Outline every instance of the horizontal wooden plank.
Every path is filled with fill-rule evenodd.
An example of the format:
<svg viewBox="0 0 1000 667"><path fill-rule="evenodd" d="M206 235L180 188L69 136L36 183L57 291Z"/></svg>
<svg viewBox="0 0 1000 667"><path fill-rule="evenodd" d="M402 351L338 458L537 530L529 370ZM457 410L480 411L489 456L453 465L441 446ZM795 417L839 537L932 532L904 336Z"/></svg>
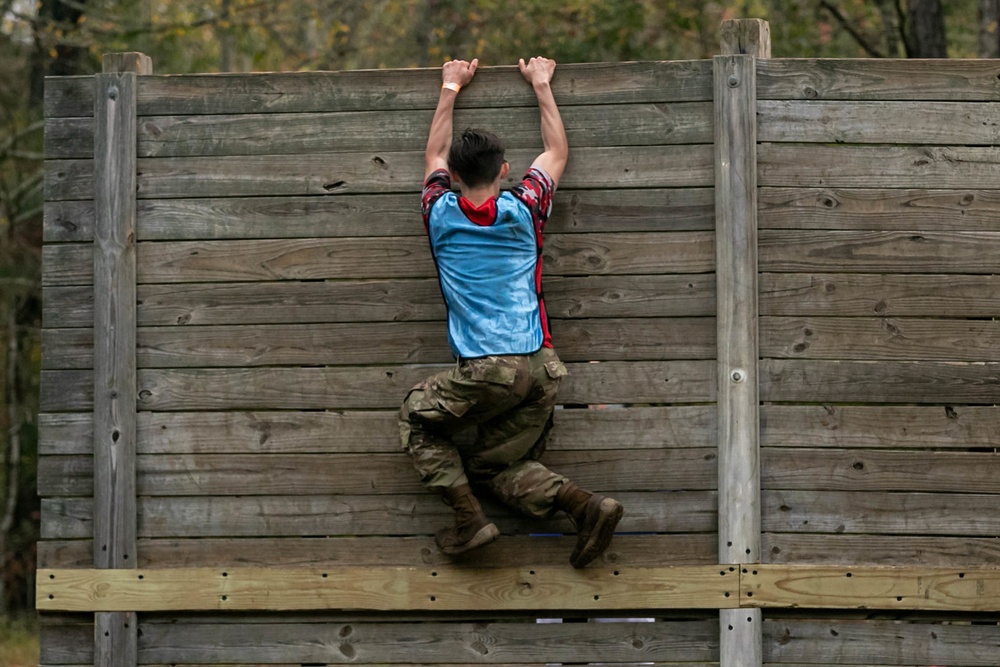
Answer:
<svg viewBox="0 0 1000 667"><path fill-rule="evenodd" d="M902 406L766 405L761 407L761 443L763 447L800 447L941 449L949 448L1000 449L1000 433L996 427L1000 420L1000 406Z"/></svg>
<svg viewBox="0 0 1000 667"><path fill-rule="evenodd" d="M643 623L641 619L599 623L536 624L533 619L495 619L487 623L465 619L449 622L459 612L424 614L424 622L411 618L365 620L358 614L262 614L215 617L208 615L145 615L139 618L142 637L140 652L144 666L167 667L182 660L187 667L236 667L235 660L243 667L300 667L305 661L316 659L325 664L350 661L345 654L352 648L366 660L415 667L424 654L439 653L460 662L491 652L502 655L499 661L489 662L498 667L526 667L539 664L534 657L538 651L554 660L579 661L589 655L606 656L622 667L668 664L672 667L702 667L707 660L717 659L717 622L705 618L676 619L682 612L674 611L669 622ZM42 658L44 667L93 665L93 614L42 614ZM413 640L426 630L433 630L435 638L430 646ZM687 663L674 661L677 655L688 656ZM619 660L630 653L632 660ZM423 664L434 660L429 654ZM663 662L646 660L660 657Z"/></svg>
<svg viewBox="0 0 1000 667"><path fill-rule="evenodd" d="M150 410L272 409L385 408L396 407L411 387L443 367L369 367L365 368L301 368L140 370L138 379L139 409ZM569 364L570 376L564 379L560 393L560 402L578 404L711 402L714 398L714 361L679 361L675 362L607 362L595 364Z"/></svg>
<svg viewBox="0 0 1000 667"><path fill-rule="evenodd" d="M761 273L760 278L759 308L762 316L831 316L946 317L991 318L1000 317L1000 275L936 275L848 274L811 272L799 274Z"/></svg>
<svg viewBox="0 0 1000 667"><path fill-rule="evenodd" d="M419 198L415 193L391 194L285 197L237 197L149 200L137 201L136 235L139 240L180 240L365 236L425 236L425 231L420 221ZM628 190L595 189L560 192L554 197L552 212L546 224L547 233L571 233L641 231L705 231L714 229L714 201L712 188L643 188ZM91 241L93 237L93 201L60 201L45 203L45 242Z"/></svg>
<svg viewBox="0 0 1000 667"><path fill-rule="evenodd" d="M45 202L43 212L43 237L45 243L92 241L94 232L95 216L94 204L93 200L72 200L64 201Z"/></svg>
<svg viewBox="0 0 1000 667"><path fill-rule="evenodd" d="M478 611L586 609L613 610L643 608L731 608L739 603L740 573L715 565L698 566L592 568L583 572L563 567L499 568L466 570L452 568L338 567L329 569L283 568L185 568L129 570L40 570L35 604L40 611L195 611L262 610L281 611L327 609L375 610Z"/></svg>
<svg viewBox="0 0 1000 667"><path fill-rule="evenodd" d="M401 451L391 454L259 454L139 455L136 460L136 486L138 494L146 496L254 495L379 494L419 493L424 488L409 456ZM544 464L585 488L610 494L626 491L689 490L713 490L716 486L716 455L714 447L631 451L609 450L548 452L543 458ZM89 496L93 494L93 457L79 456L41 456L38 465L38 494L43 497Z"/></svg>
<svg viewBox="0 0 1000 667"><path fill-rule="evenodd" d="M790 564L805 563L839 565L845 563L854 563L868 565L905 565L943 567L976 567L1000 565L1000 541L991 537L975 538L959 536L940 537L936 536L876 535L777 533L764 533L762 537L762 554L765 562Z"/></svg>
<svg viewBox="0 0 1000 667"><path fill-rule="evenodd" d="M142 199L278 195L345 195L359 193L418 193L421 187L424 165L424 152L370 152L293 155L165 158L139 158L138 163L138 197ZM580 148L573 151L559 186L565 190L581 188L705 187L713 185L712 145L681 145ZM92 196L92 160L48 160L45 164L45 196L48 201L84 199ZM500 184L506 189L517 182L538 154L539 150L513 149L506 153L511 165L510 176Z"/></svg>
<svg viewBox="0 0 1000 667"><path fill-rule="evenodd" d="M219 537L398 536L429 535L454 522L454 512L434 494L425 492L408 496L331 496L175 497L139 497L138 502L138 536L144 538ZM716 493L711 491L677 491L673 492L632 492L616 494L627 510L618 528L620 533L709 533L715 530L717 509ZM42 499L42 539L79 539L92 537L92 500L88 498ZM504 534L573 534L573 528L562 515L545 521L521 517L487 497L482 497L483 506Z"/></svg>
<svg viewBox="0 0 1000 667"><path fill-rule="evenodd" d="M1000 645L1000 628L994 624L939 623L922 621L908 622L881 619L859 620L819 620L775 619L763 623L763 654L765 662L776 664L827 664L833 655L840 665L960 665L972 667L993 667Z"/></svg>
<svg viewBox="0 0 1000 667"><path fill-rule="evenodd" d="M246 412L179 412L163 413L141 412L137 417L137 451L141 454L209 454L254 452L276 454L331 453L393 453L399 451L397 411L329 412ZM555 415L556 428L548 435L547 448L549 452L605 449L654 450L679 447L712 447L715 442L715 407L710 405L609 408L605 409L559 409ZM93 450L92 415L77 413L44 414L39 415L40 455L91 454ZM959 410L966 420L968 410Z"/></svg>
<svg viewBox="0 0 1000 667"><path fill-rule="evenodd" d="M583 571L545 566L466 569L422 567L255 568L251 567L143 569L134 570L50 569L39 570L36 604L41 611L279 611L341 609L387 611L472 611L615 610L685 608L718 609L763 607L860 608L987 612L1000 610L1000 568L940 568L893 566L748 564L740 567L714 565L690 566L593 568Z"/></svg>
<svg viewBox="0 0 1000 667"><path fill-rule="evenodd" d="M389 366L383 367L140 370L138 377L139 410L166 410L286 409L307 410L354 408L396 408L415 384L447 366ZM645 403L698 403L715 401L714 361L676 361L672 362L615 362L569 364L570 374L561 384L560 402L570 404ZM44 412L72 412L91 409L93 388L92 372L84 370L43 370L41 374L40 410Z"/></svg>
<svg viewBox="0 0 1000 667"><path fill-rule="evenodd" d="M437 278L426 237L358 238L336 239L240 240L232 241L144 242L137 245L137 280L142 284L156 283L393 278ZM546 275L581 275L688 273L711 272L714 268L714 234L710 232L668 232L641 234L579 234L551 235L546 238L543 259ZM47 245L43 250L44 285L91 285L93 273L91 244Z"/></svg>
<svg viewBox="0 0 1000 667"><path fill-rule="evenodd" d="M302 154L336 152L379 151L390 145L395 150L424 150L434 110L427 109L408 111L361 111L330 113L246 113L235 115L146 116L137 125L137 156L158 157ZM565 106L561 113L569 142L572 147L655 145L709 143L713 141L712 107L710 102L689 103L604 104L599 106ZM542 150L538 108L458 109L454 115L455 128L478 127L497 131L508 149ZM48 159L93 157L93 118L49 118L45 130L45 154Z"/></svg>
<svg viewBox="0 0 1000 667"><path fill-rule="evenodd" d="M268 324L278 321L286 323L357 322L392 322L445 319L445 309L438 280L430 278L401 280L315 281L289 281L265 283L206 283L139 286L137 315L139 326ZM699 317L715 315L715 276L711 274L665 274L581 277L546 276L544 280L546 310L551 318ZM46 328L88 327L93 325L93 289L88 286L48 286L43 289L43 321Z"/></svg>
<svg viewBox="0 0 1000 667"><path fill-rule="evenodd" d="M445 322L417 322L399 323L372 323L195 327L140 327L137 332L136 359L140 368L308 365L347 365L401 363L450 363L454 358L448 344ZM715 358L715 318L645 318L589 320L552 320L552 334L564 361L626 361ZM47 329L42 332L43 367L53 369L91 368L93 364L93 329Z"/></svg>
<svg viewBox="0 0 1000 667"><path fill-rule="evenodd" d="M138 107L140 115L169 114L218 114L413 109L434 109L441 77L439 68L424 69L309 72L167 76L143 76L139 81ZM711 62L697 61L560 64L560 76L553 80L553 91L561 105L711 100ZM458 108L536 106L537 100L514 67L480 67L474 84L466 87ZM46 79L45 117L87 116L93 113L93 85L91 77L56 77Z"/></svg>
<svg viewBox="0 0 1000 667"><path fill-rule="evenodd" d="M965 494L915 493L767 490L762 492L762 524L764 532L825 533L836 534L933 535L995 538L1000 532L1000 518L995 511L997 496L993 494Z"/></svg>
<svg viewBox="0 0 1000 667"><path fill-rule="evenodd" d="M975 189L995 188L1000 178L1000 147L861 145L846 145L763 143L758 145L758 182L762 186L890 188Z"/></svg>
<svg viewBox="0 0 1000 667"><path fill-rule="evenodd" d="M360 623L349 620L333 623L276 622L247 625L191 621L142 624L143 642L138 654L141 664L243 663L342 664L435 664L576 663L594 661L615 663L707 662L718 661L718 623L715 619L652 622L568 623L484 622L480 619L463 623L429 622L392 622Z"/></svg>
<svg viewBox="0 0 1000 667"><path fill-rule="evenodd" d="M807 359L968 361L1000 361L1000 320L957 320L901 318L763 317L759 319L760 354L764 357Z"/></svg>
<svg viewBox="0 0 1000 667"><path fill-rule="evenodd" d="M761 451L761 486L765 489L864 491L904 491L970 493L1000 493L997 481L1000 476L1000 453L912 451L817 449L764 447Z"/></svg>
<svg viewBox="0 0 1000 667"><path fill-rule="evenodd" d="M344 565L441 566L468 568L500 567L565 566L576 542L575 535L547 537L509 535L477 550L473 557L457 559L443 555L437 548L432 537L246 538L143 539L138 542L138 568L246 566L339 567ZM716 562L717 537L710 533L691 534L617 535L597 563L604 566L656 566L664 564L664 554L669 554L670 565L708 565ZM88 568L93 566L93 548L91 539L75 540L44 540L38 543L38 564L44 568Z"/></svg>
<svg viewBox="0 0 1000 667"><path fill-rule="evenodd" d="M896 566L818 565L785 565L754 564L743 566L740 577L740 607L772 607L888 609L913 609L943 611L966 611L983 612L1000 610L1000 568L979 567L962 569Z"/></svg>
<svg viewBox="0 0 1000 667"><path fill-rule="evenodd" d="M1000 72L1000 65L989 60L937 59L768 59L760 62L757 68L758 99L855 100L929 100L952 101L1000 101L1000 87L997 83Z"/></svg>
<svg viewBox="0 0 1000 667"><path fill-rule="evenodd" d="M757 102L758 140L764 142L860 143L943 145L981 145L990 146L1000 143L1000 103L943 102L851 101L783 101L761 100Z"/></svg>
<svg viewBox="0 0 1000 667"><path fill-rule="evenodd" d="M759 234L759 267L763 272L831 272L1000 274L1000 232L945 232L762 230Z"/></svg>
<svg viewBox="0 0 1000 667"><path fill-rule="evenodd" d="M761 400L784 402L909 403L949 403L996 404L1000 382L1000 363L990 362L961 363L956 362L846 361L764 359L761 363Z"/></svg>
<svg viewBox="0 0 1000 667"><path fill-rule="evenodd" d="M760 229L797 229L975 231L994 231L996 218L1000 213L1000 192L993 190L933 190L927 189L817 188L763 187L758 189L758 223Z"/></svg>

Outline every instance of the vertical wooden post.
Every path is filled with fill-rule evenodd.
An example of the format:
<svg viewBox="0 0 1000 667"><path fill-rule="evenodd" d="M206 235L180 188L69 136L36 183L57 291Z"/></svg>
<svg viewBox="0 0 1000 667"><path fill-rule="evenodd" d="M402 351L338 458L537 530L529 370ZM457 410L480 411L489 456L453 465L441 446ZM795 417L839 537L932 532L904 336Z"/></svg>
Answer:
<svg viewBox="0 0 1000 667"><path fill-rule="evenodd" d="M721 30L723 55L714 58L716 253L717 289L717 322L719 557L721 563L750 563L760 561L761 521L759 459L758 326L756 127L756 58L770 56L768 23L755 19L724 22ZM720 610L720 667L759 667L762 663L762 617L759 609Z"/></svg>
<svg viewBox="0 0 1000 667"><path fill-rule="evenodd" d="M94 566L105 569L136 567L136 488L135 477L136 417L136 265L135 253L136 179L137 74L151 74L151 59L141 53L105 54L102 73L95 76L95 147L94 178L95 228L94 251ZM135 612L95 614L94 667L134 667L137 663L137 624Z"/></svg>

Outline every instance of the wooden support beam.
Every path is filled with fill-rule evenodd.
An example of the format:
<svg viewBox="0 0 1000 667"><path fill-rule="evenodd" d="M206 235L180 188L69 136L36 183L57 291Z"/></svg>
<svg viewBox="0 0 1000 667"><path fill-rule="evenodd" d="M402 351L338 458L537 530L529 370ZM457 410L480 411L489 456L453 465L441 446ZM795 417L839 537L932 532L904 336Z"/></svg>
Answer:
<svg viewBox="0 0 1000 667"><path fill-rule="evenodd" d="M764 20L726 20L720 29L722 55L714 58L715 160L717 313L719 552L720 563L756 562L760 560L761 519L759 457L758 327L756 57L770 57L769 25ZM762 663L762 620L759 610L736 613L722 609L720 613L720 667L759 667Z"/></svg>
<svg viewBox="0 0 1000 667"><path fill-rule="evenodd" d="M135 234L136 204L137 74L151 74L151 60L141 53L105 55L102 73L94 76L94 203L95 207L94 274L94 561L97 568L135 568L137 559L135 469L136 435L136 264ZM137 663L137 621L134 609L127 608L95 615L94 667L134 667Z"/></svg>
<svg viewBox="0 0 1000 667"><path fill-rule="evenodd" d="M376 611L555 611L569 609L600 611L647 609L721 609L746 623L748 612L766 608L890 609L977 612L1000 612L1000 567L941 567L897 566L728 564L699 566L594 568L577 571L564 566L468 569L462 568L355 567L307 568L187 568L122 570L90 569L40 569L36 605L41 612L121 611L278 611L313 610Z"/></svg>
<svg viewBox="0 0 1000 667"><path fill-rule="evenodd" d="M213 568L126 570L43 570L38 575L37 607L41 611L225 611L265 610L274 611L335 609L380 611L587 610L736 607L739 599L739 572L737 567L705 566L573 570L565 567L475 569L382 567L333 567L329 569L249 568Z"/></svg>

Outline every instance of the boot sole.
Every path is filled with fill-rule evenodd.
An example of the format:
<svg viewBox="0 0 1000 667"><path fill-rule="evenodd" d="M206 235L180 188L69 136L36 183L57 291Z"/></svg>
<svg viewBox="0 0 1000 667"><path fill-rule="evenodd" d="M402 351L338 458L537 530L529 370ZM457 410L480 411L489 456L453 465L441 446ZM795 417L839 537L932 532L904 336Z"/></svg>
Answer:
<svg viewBox="0 0 1000 667"><path fill-rule="evenodd" d="M461 554L493 542L499 537L500 531L494 523L489 523L484 526L467 542L461 545L440 548L441 552L448 556L452 556Z"/></svg>
<svg viewBox="0 0 1000 667"><path fill-rule="evenodd" d="M602 554L610 544L617 526L623 515L623 506L616 500L609 498L605 498L599 503L596 520L581 549L571 557L571 563L573 567L578 569L584 567Z"/></svg>

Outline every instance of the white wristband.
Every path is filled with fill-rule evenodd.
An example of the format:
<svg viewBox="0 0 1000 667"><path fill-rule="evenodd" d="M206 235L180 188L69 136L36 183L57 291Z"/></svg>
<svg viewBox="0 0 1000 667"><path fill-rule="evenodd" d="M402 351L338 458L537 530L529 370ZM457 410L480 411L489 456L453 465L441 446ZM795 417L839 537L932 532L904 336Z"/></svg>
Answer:
<svg viewBox="0 0 1000 667"><path fill-rule="evenodd" d="M444 82L442 85L442 89L446 88L451 90L458 94L461 88L460 84L452 82Z"/></svg>

